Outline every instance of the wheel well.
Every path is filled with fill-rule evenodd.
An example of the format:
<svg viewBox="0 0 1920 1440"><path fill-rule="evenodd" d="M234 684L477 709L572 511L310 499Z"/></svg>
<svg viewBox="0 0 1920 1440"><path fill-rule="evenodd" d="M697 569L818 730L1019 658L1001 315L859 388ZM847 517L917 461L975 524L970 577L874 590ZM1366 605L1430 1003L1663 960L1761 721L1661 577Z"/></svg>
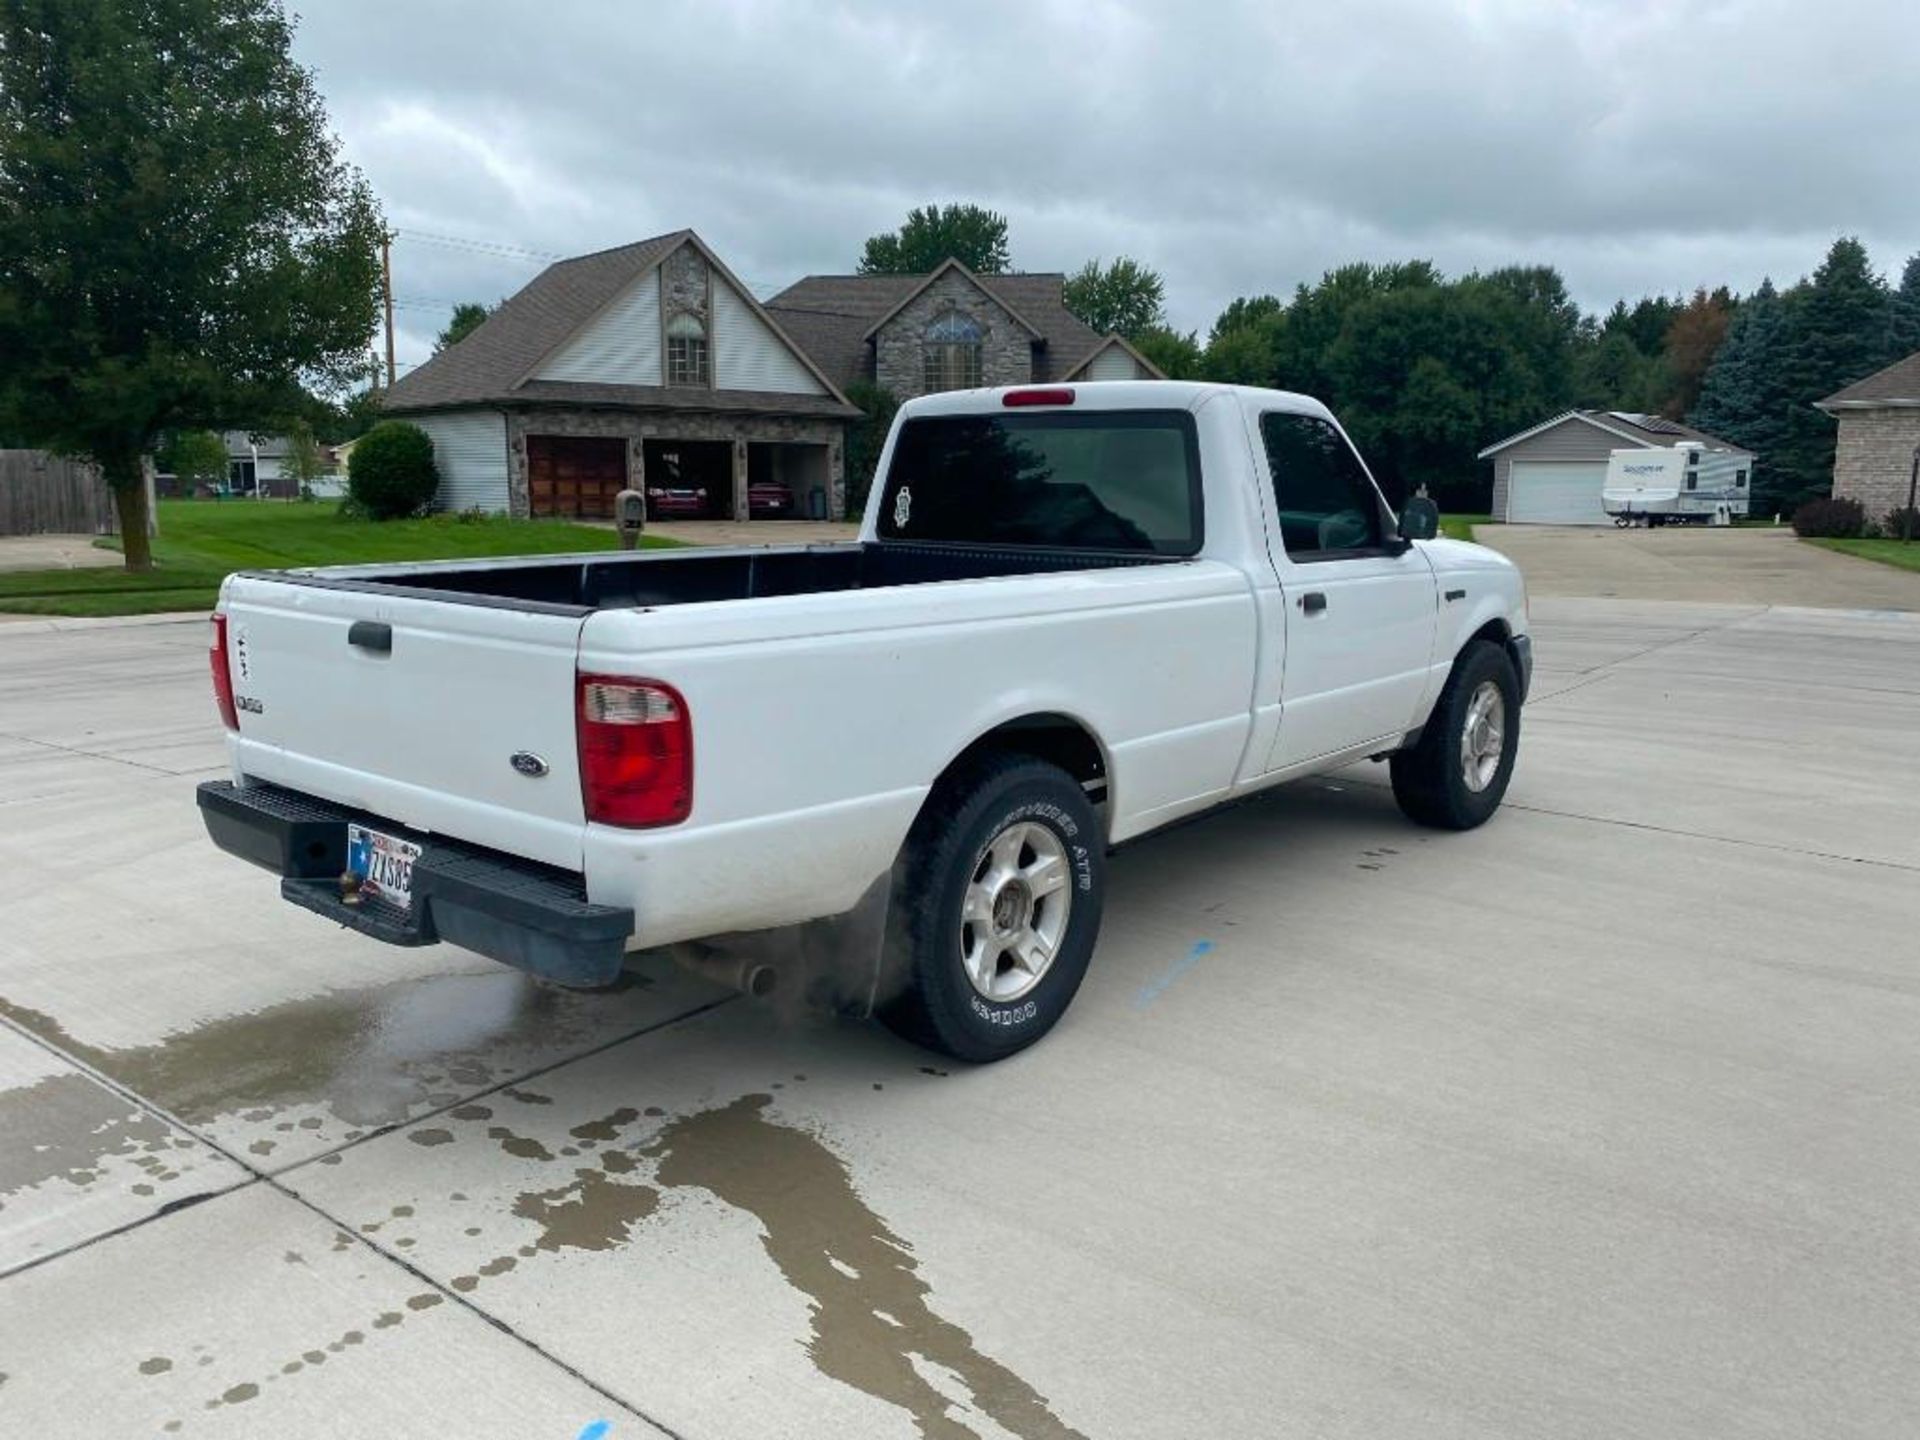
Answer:
<svg viewBox="0 0 1920 1440"><path fill-rule="evenodd" d="M1495 619L1488 622L1468 638L1467 645L1482 640L1507 648L1510 638L1510 629L1504 620Z"/></svg>
<svg viewBox="0 0 1920 1440"><path fill-rule="evenodd" d="M1003 723L979 737L955 758L942 775L951 774L982 754L993 752L1029 755L1063 769L1086 788L1090 799L1097 804L1104 800L1108 774L1106 755L1097 739L1084 725L1071 717L1055 713L1031 715Z"/></svg>

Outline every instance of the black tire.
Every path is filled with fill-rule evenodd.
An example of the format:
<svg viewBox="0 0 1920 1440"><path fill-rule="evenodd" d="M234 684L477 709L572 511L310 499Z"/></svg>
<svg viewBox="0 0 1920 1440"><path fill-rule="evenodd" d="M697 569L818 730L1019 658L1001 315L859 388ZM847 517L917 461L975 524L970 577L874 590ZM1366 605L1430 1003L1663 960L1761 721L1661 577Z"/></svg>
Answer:
<svg viewBox="0 0 1920 1440"><path fill-rule="evenodd" d="M1470 643L1458 658L1417 744L1389 757L1393 791L1402 812L1417 823L1442 829L1467 830L1483 824L1498 808L1511 781L1519 742L1521 709L1518 679L1511 659L1503 646L1483 640ZM1488 784L1476 791L1468 782L1461 744L1474 696L1489 682L1498 688L1504 711L1499 762Z"/></svg>
<svg viewBox="0 0 1920 1440"><path fill-rule="evenodd" d="M905 1038L962 1061L985 1063L1008 1057L1043 1037L1066 1011L1083 979L1098 936L1105 883L1104 841L1099 821L1081 786L1060 768L1025 756L1000 754L984 756L942 782L917 818L896 870L884 975L892 996L877 1008L883 1023ZM968 933L962 906L995 840L1028 823L1046 829L1057 839L1067 870L1064 931L1032 987L1005 1004L982 994L968 975L962 951ZM1033 903L1030 915L1042 915L1045 899Z"/></svg>

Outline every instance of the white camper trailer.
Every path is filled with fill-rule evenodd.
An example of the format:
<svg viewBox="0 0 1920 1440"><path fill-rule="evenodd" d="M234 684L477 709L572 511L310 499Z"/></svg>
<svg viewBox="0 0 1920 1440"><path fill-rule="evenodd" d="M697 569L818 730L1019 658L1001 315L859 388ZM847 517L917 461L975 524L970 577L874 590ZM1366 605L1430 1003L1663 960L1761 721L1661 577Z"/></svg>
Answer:
<svg viewBox="0 0 1920 1440"><path fill-rule="evenodd" d="M1682 441L1670 448L1636 448L1611 450L1602 500L1604 509L1617 526L1681 524L1730 524L1734 517L1748 514L1752 457L1744 452L1710 449L1696 441Z"/></svg>

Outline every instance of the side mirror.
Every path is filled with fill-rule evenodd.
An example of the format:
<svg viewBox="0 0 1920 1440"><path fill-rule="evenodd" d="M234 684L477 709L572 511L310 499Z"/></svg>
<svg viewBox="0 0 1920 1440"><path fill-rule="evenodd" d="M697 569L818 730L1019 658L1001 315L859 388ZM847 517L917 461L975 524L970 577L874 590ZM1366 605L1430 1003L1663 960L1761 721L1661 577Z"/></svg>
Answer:
<svg viewBox="0 0 1920 1440"><path fill-rule="evenodd" d="M1434 539L1439 532L1440 514L1439 508L1434 501L1425 497L1417 496L1407 500L1399 517L1398 534L1401 538L1410 541Z"/></svg>

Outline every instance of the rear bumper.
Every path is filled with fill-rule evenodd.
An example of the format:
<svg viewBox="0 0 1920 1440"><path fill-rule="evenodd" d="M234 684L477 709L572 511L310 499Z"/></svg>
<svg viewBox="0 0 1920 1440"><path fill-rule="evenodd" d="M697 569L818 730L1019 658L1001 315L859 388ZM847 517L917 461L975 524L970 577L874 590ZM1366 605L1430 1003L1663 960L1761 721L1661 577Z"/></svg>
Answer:
<svg viewBox="0 0 1920 1440"><path fill-rule="evenodd" d="M1511 637L1509 643L1518 674L1520 695L1523 704L1529 693L1533 666L1533 655L1530 636L1523 633Z"/></svg>
<svg viewBox="0 0 1920 1440"><path fill-rule="evenodd" d="M404 827L278 786L217 781L200 784L196 798L210 837L221 848L281 876L282 898L386 943L413 946L446 941L531 973L571 986L607 985L619 976L628 939L635 929L633 910L588 902L580 875L440 837L407 831ZM412 904L405 910L378 900L351 905L342 900L340 878L346 862L346 826L351 820L409 839L423 847L413 869Z"/></svg>

